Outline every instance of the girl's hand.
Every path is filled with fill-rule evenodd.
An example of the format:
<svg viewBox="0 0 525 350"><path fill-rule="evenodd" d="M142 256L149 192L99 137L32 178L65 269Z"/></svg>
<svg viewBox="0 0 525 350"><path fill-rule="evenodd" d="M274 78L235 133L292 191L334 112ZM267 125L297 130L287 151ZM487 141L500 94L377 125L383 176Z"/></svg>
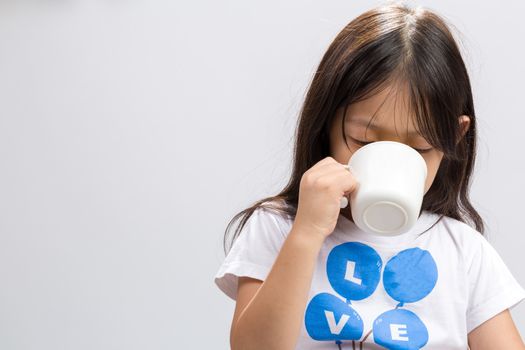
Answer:
<svg viewBox="0 0 525 350"><path fill-rule="evenodd" d="M293 226L298 227L300 232L310 232L307 234L319 234L324 239L334 231L340 211L341 200L343 196L347 196L355 190L357 183L354 177L351 173L343 164L339 163L332 157L326 157L318 162L304 173L301 179L300 186L297 211Z"/></svg>

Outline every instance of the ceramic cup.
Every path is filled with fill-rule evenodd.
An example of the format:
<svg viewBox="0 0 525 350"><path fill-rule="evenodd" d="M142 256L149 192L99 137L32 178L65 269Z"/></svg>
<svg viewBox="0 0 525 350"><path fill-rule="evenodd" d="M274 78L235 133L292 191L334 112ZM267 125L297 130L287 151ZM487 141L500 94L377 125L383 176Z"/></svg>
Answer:
<svg viewBox="0 0 525 350"><path fill-rule="evenodd" d="M416 150L402 143L391 141L377 141L363 146L354 152L348 163L347 167L357 181L356 189L350 195L351 214L355 224L365 232L387 236L393 236L401 234L411 229L418 219L424 194L424 189L427 172L426 162ZM342 207L346 206L342 203Z"/></svg>

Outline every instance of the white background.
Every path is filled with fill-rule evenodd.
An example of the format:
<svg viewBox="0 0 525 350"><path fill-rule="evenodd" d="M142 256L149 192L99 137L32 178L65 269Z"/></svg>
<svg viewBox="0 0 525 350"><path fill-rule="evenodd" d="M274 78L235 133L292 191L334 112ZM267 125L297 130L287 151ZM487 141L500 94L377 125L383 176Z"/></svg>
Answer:
<svg viewBox="0 0 525 350"><path fill-rule="evenodd" d="M293 131L308 82L332 39L350 20L379 2L369 1L250 1L72 0L0 0L0 349L227 349L234 303L217 289L212 280L223 258L222 242L225 226L232 216L259 198L277 193L286 182L290 167ZM474 204L487 223L488 237L521 284L525 286L525 270L521 269L524 243L523 132L525 121L523 109L524 2L517 1L422 1L417 3L437 11L458 28L472 83L479 128L479 150L471 195ZM525 303L512 310L516 324L525 336Z"/></svg>

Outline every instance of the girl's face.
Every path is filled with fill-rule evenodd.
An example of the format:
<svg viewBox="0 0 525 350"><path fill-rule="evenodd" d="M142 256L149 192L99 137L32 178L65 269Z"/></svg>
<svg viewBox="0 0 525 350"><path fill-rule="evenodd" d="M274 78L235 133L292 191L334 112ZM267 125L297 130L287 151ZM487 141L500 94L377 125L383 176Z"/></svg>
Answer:
<svg viewBox="0 0 525 350"><path fill-rule="evenodd" d="M430 145L416 130L411 118L408 118L406 90L394 90L390 86L379 93L367 99L348 105L344 128L349 148L345 143L341 131L341 124L343 116L344 108L338 109L330 129L330 154L338 163L347 164L352 154L366 143L387 140L401 142L417 150L425 160L428 169L425 185L425 194L431 186L444 154ZM467 131L470 121L467 115L458 116L458 121L462 129L462 136ZM372 122L368 126L373 114L378 111Z"/></svg>

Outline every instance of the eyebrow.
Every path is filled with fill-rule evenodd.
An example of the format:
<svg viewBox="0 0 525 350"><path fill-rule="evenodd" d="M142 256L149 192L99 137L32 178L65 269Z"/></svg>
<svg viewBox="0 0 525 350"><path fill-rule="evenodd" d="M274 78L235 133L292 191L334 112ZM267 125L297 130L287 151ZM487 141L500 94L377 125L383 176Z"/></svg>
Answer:
<svg viewBox="0 0 525 350"><path fill-rule="evenodd" d="M368 123L370 122L365 120L359 119L348 119L349 124L350 123L359 125L367 127L366 126L373 130L379 130L382 128L379 128L376 124L372 123L371 122L369 126ZM414 132L408 132L408 135L421 136L423 136L421 134L416 131L412 131Z"/></svg>

